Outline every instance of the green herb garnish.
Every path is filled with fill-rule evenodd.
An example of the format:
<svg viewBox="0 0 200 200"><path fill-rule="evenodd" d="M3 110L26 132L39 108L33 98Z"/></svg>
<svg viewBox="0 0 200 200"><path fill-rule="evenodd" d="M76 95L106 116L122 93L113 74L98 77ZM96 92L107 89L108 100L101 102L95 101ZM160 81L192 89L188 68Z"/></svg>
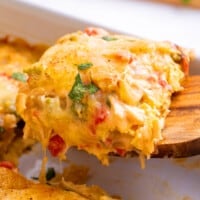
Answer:
<svg viewBox="0 0 200 200"><path fill-rule="evenodd" d="M75 78L75 81L73 86L72 87L71 92L70 90L68 97L69 95L70 99L76 102L80 102L84 96L84 94L88 92L90 94L96 93L97 92L99 88L94 84L92 83L85 85L83 84L79 73Z"/></svg>
<svg viewBox="0 0 200 200"><path fill-rule="evenodd" d="M27 78L25 74L20 72L14 72L11 77L16 80L23 82L26 82Z"/></svg>
<svg viewBox="0 0 200 200"><path fill-rule="evenodd" d="M118 39L110 36L103 36L102 39L108 41L114 41Z"/></svg>
<svg viewBox="0 0 200 200"><path fill-rule="evenodd" d="M92 84L85 85L85 88L87 91L88 92L91 94L92 94L96 93L99 89L95 84L91 83Z"/></svg>
<svg viewBox="0 0 200 200"><path fill-rule="evenodd" d="M84 63L80 64L77 65L79 70L84 70L90 68L92 65L93 67L93 64L89 62L88 63Z"/></svg>
<svg viewBox="0 0 200 200"><path fill-rule="evenodd" d="M75 80L74 85L73 85L71 90L69 94L69 96L72 100L77 101L81 101L81 100L83 97L85 92L85 88L81 80L80 75L79 73L75 78Z"/></svg>
<svg viewBox="0 0 200 200"><path fill-rule="evenodd" d="M54 169L55 168L50 167L52 168L48 168L46 175L46 180L49 181L53 178L55 177L56 173Z"/></svg>

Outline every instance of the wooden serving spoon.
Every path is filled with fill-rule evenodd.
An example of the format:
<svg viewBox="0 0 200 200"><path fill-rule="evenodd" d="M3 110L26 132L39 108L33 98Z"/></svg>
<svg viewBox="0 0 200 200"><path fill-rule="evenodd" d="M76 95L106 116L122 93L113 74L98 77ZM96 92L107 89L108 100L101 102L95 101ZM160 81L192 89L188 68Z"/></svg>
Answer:
<svg viewBox="0 0 200 200"><path fill-rule="evenodd" d="M164 140L159 143L158 148L158 152L152 157L161 157L165 156L172 157L186 157L195 155L200 154L200 75L195 76L188 76L183 85L185 89L181 92L174 95L172 99L172 103L170 109L171 111L167 117L165 127L163 133Z"/></svg>

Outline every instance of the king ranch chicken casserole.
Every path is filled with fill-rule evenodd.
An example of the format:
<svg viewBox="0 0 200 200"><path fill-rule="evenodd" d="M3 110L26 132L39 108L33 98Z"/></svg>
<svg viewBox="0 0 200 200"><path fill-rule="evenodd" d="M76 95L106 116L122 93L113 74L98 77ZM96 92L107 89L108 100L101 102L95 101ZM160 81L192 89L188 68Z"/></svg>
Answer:
<svg viewBox="0 0 200 200"><path fill-rule="evenodd" d="M19 38L15 38L10 36L5 37L0 39L0 160L7 160L12 161L16 163L19 156L26 148L30 146L33 142L32 140L22 140L22 125L20 116L16 112L15 103L18 90L26 81L27 77L23 72L24 69L31 64L37 61L45 49L46 49L46 45L30 45L25 41Z"/></svg>
<svg viewBox="0 0 200 200"><path fill-rule="evenodd" d="M29 77L27 83L23 85L18 94L17 101L17 111L26 123L24 131L25 138L34 138L41 142L44 147L49 149L52 155L63 158L66 152L70 147L74 146L96 156L104 165L109 163L108 155L112 153L116 154L120 156L124 156L131 151L135 151L141 155L148 158L155 150L155 146L162 138L162 130L164 126L165 119L168 113L172 94L183 89L181 84L188 73L188 68L190 59L188 52L184 49L170 42L159 42L135 38L130 36L109 34L107 31L96 28L88 28L84 31L80 31L66 35L58 40L56 44L49 48L43 55L39 61L26 70Z"/></svg>

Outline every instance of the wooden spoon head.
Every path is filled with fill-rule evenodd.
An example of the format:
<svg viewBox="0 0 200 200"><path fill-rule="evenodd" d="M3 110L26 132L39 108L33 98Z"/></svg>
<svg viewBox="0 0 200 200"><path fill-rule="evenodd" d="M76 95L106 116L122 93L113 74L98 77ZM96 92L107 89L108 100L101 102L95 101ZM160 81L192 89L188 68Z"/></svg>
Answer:
<svg viewBox="0 0 200 200"><path fill-rule="evenodd" d="M163 134L164 140L159 143L157 155L156 154L153 156L160 156L183 157L190 156L200 154L200 76L191 76L186 79L184 86L184 90L178 94L174 95L171 106L171 111L167 117L166 122L165 129L163 130Z"/></svg>

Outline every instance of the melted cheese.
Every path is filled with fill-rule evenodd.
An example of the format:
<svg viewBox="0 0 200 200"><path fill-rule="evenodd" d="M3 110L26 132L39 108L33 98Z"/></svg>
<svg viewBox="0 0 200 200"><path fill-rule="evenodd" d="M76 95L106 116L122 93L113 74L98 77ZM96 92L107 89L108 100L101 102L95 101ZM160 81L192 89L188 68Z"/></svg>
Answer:
<svg viewBox="0 0 200 200"><path fill-rule="evenodd" d="M49 146L50 139L55 135L59 135L66 145L58 155L62 157L70 146L75 146L79 149L82 149L98 157L104 164L108 164L108 154L113 153L123 156L130 151L136 151L142 153L145 157L149 157L155 150L155 146L162 138L162 130L164 126L164 120L169 111L172 94L183 89L181 85L185 75L182 69L186 72L188 67L189 56L185 54L183 49L168 42L157 42L119 35L111 35L104 31L99 34L97 30L94 35L90 29L89 34L81 31L75 33L69 34L58 40L56 44L47 50L39 61L28 70L29 77L28 84L23 87L20 91L17 100L17 110L23 118L26 123L25 130L25 137L35 138L42 143L44 147ZM94 93L87 88L94 87L99 88ZM90 65L84 69L78 68L83 67Z"/></svg>

